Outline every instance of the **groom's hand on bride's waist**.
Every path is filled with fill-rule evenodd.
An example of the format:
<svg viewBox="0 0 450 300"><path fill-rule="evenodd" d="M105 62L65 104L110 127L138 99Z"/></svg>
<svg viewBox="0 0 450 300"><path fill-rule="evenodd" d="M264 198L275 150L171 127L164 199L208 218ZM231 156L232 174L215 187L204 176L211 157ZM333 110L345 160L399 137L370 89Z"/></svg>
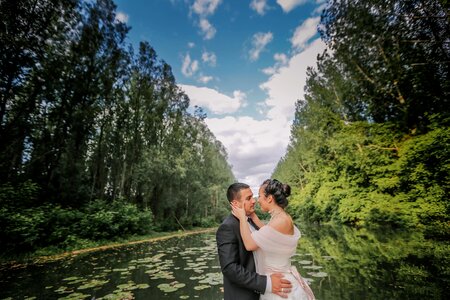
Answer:
<svg viewBox="0 0 450 300"><path fill-rule="evenodd" d="M287 298L289 293L291 292L292 286L291 282L289 280L283 279L284 275L280 273L274 273L270 275L272 284L272 293L278 295L283 298Z"/></svg>

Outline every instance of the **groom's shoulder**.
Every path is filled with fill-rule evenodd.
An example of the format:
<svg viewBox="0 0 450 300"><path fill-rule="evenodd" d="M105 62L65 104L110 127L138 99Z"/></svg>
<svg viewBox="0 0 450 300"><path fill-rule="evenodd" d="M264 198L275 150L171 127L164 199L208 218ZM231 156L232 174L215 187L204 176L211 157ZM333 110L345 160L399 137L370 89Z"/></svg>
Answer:
<svg viewBox="0 0 450 300"><path fill-rule="evenodd" d="M216 235L217 241L225 239L234 238L236 235L236 231L239 231L239 223L234 220L236 218L231 215L228 215L219 226L216 232Z"/></svg>
<svg viewBox="0 0 450 300"><path fill-rule="evenodd" d="M229 215L226 217L224 219L222 223L223 224L234 224L236 223L236 219L237 218L233 217L233 215L229 214L231 215Z"/></svg>
<svg viewBox="0 0 450 300"><path fill-rule="evenodd" d="M235 219L231 214L229 215L223 219L222 223L220 224L219 229L223 229L233 227L237 224L236 223Z"/></svg>

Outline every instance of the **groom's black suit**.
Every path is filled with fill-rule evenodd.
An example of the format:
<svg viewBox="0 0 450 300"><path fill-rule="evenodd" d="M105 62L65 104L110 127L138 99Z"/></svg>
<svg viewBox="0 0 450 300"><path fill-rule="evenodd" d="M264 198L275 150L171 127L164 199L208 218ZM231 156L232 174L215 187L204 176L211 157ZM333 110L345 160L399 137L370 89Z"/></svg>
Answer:
<svg viewBox="0 0 450 300"><path fill-rule="evenodd" d="M252 252L246 250L240 234L239 221L235 216L229 215L222 223L219 227L216 234L216 239L221 269L224 276L224 300L248 300L252 299L259 300L259 294L264 294L266 288L267 276L256 274L255 264Z"/></svg>

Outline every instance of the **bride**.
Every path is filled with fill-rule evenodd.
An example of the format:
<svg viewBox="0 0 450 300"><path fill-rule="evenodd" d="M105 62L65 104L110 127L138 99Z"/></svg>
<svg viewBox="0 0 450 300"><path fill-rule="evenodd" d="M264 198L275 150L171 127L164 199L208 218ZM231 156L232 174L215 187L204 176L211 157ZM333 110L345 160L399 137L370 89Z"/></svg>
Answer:
<svg viewBox="0 0 450 300"><path fill-rule="evenodd" d="M315 299L313 293L307 283L299 274L295 266L291 265L290 257L295 253L297 244L300 237L300 232L294 224L290 216L284 209L288 203L287 197L290 195L290 186L282 183L275 179L266 179L260 187L258 201L261 207L262 211L270 213L271 217L269 223L266 225L259 219L255 213L247 217L244 209L232 204L233 214L240 220L240 230L243 242L248 251L254 251L254 255L257 273L269 275L276 272L283 273L285 279L290 280L292 284L292 290L284 298L272 293L266 293L259 298L263 300L287 299L298 300L311 300ZM246 219L250 217L254 224L256 229L250 228L249 224Z"/></svg>

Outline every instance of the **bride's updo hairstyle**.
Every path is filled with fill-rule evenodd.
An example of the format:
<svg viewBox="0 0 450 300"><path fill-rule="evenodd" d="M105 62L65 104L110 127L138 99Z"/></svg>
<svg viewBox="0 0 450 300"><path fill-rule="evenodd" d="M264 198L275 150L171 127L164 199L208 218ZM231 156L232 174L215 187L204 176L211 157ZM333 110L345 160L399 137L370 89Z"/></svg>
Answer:
<svg viewBox="0 0 450 300"><path fill-rule="evenodd" d="M276 202L280 207L284 208L288 205L288 201L287 197L289 197L291 193L291 189L289 185L281 183L281 182L276 179L268 179L263 182L262 186L265 186L264 191L265 196L272 195L274 198Z"/></svg>

